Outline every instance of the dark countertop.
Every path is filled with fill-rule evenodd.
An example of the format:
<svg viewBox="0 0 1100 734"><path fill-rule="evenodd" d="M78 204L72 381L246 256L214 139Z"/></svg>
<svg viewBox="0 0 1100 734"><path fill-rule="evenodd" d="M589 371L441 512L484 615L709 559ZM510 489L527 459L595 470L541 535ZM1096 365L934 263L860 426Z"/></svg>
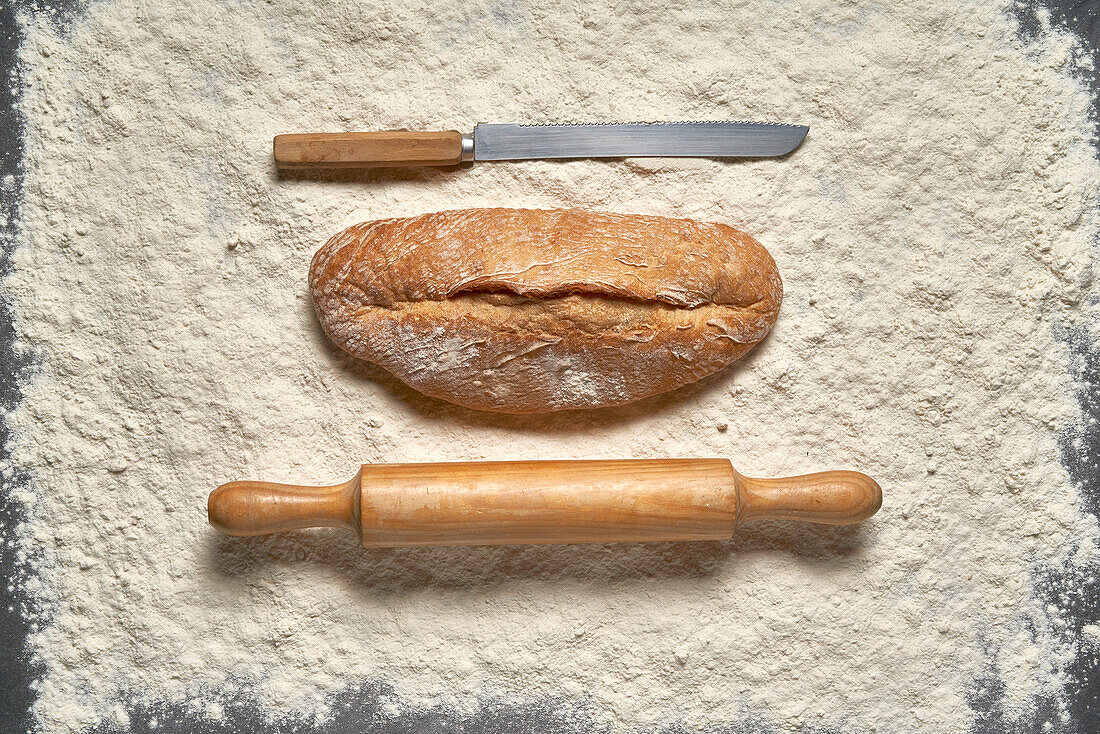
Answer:
<svg viewBox="0 0 1100 734"><path fill-rule="evenodd" d="M227 704L225 720L215 723L192 717L179 707L131 708L131 732L166 734L267 731L334 734L372 732L379 734L426 732L581 734L600 730L585 704L561 700L536 700L522 704L484 703L474 714L462 715L440 708L407 711L394 718L380 716L381 703L391 694L386 684L372 683L344 692L334 702L335 717L324 725L290 721L276 727L266 723L246 696ZM1068 720L1061 720L1055 700L1043 701L1031 720L1012 722L1004 709L1003 685L994 677L978 681L968 698L979 719L973 734L1040 732L1083 734L1100 731L1100 655L1083 649L1073 664L1074 675L1066 693ZM29 710L34 696L31 685L38 672L27 660L26 639L30 629L21 611L26 602L12 544L0 543L0 576L9 581L0 587L0 731L33 731ZM1082 453L1071 448L1069 435L1063 438L1063 462L1082 488L1088 511L1100 515L1100 347L1081 334L1070 334L1067 338L1079 360L1074 370L1087 386L1080 399L1088 420ZM0 83L0 179L9 174L15 176L15 190L0 190L0 213L9 224L0 228L0 269L8 270L21 178L21 135L19 115L13 110L13 91ZM1067 619L1076 633L1086 624L1100 622L1100 579L1068 573L1041 578L1038 591L1066 608ZM1100 70L1100 0L1057 0L1049 3L1055 23L1085 37ZM0 305L0 409L9 410L18 400L20 375L32 367L14 352L11 316L5 304ZM0 72L15 69L19 34L13 4L0 2ZM20 519L19 508L9 493L27 479L17 471L10 479L0 479L0 537L11 538ZM763 733L770 729L753 717L714 728L715 734ZM63 15L80 11L82 0L55 0L49 5ZM1033 6L1020 10L1026 28L1034 12ZM1100 72L1091 81L1100 101ZM0 445L6 445L6 429L0 424ZM662 734L678 734L681 730L673 727ZM149 723L155 717L156 729Z"/></svg>

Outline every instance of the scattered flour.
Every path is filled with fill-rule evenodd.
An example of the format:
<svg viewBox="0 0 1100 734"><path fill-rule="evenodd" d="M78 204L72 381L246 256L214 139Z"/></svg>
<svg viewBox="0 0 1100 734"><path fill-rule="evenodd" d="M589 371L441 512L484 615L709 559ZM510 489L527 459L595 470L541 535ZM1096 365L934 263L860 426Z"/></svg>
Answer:
<svg viewBox="0 0 1100 734"><path fill-rule="evenodd" d="M1008 2L606 2L549 4L502 2L336 4L320 0L180 0L174 3L95 2L62 29L44 15L25 17L26 177L15 271L4 281L23 346L41 365L9 420L14 462L32 472L20 544L41 558L30 584L45 623L30 641L44 667L35 712L50 733L130 719L126 702L182 702L217 720L230 691L253 688L269 716L326 715L327 695L363 681L388 680L404 707L434 701L467 708L484 696L585 699L599 720L619 730L670 723L698 726L753 716L788 731L804 726L897 732L963 731L976 720L967 695L992 669L1011 717L1025 718L1061 690L1074 647L1031 582L1044 568L1091 562L1097 532L1060 464L1057 438L1077 420L1067 347L1055 335L1094 320L1092 255L1099 176L1073 39L1049 30L1022 42ZM572 206L724 221L757 235L778 260L787 294L776 329L750 359L699 385L625 409L535 419L479 414L423 398L381 373L349 363L325 341L312 314L305 279L312 251L347 222L465 206ZM366 461L603 456L729 456L746 474L784 474L829 467L863 468L884 485L884 510L858 530L762 525L727 544L359 551L350 535L321 531L250 540L220 538L205 523L206 493L233 477L336 483ZM745 118L809 123L809 140L788 160L487 163L456 171L345 173L331 178L275 175L268 145L276 132L400 127L467 130L477 121Z"/></svg>

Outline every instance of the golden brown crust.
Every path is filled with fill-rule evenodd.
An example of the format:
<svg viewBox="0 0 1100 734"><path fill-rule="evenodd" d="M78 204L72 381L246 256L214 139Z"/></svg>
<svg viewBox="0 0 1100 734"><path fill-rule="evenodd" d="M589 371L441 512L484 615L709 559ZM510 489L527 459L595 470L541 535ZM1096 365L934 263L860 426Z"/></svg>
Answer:
<svg viewBox="0 0 1100 734"><path fill-rule="evenodd" d="M776 319L783 290L774 261L757 240L727 225L658 217L566 210L470 209L362 223L335 235L315 254L309 284L322 327L336 344L353 355L381 365L421 392L473 408L515 414L624 404L698 380L732 363L762 339Z"/></svg>

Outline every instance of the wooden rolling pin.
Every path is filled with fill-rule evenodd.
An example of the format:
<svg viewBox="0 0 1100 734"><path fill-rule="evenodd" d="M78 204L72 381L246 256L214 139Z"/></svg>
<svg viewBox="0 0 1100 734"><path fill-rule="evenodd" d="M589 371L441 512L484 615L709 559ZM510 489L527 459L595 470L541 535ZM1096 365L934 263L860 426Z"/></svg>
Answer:
<svg viewBox="0 0 1100 734"><path fill-rule="evenodd" d="M855 471L831 471L780 479L745 478L725 459L659 459L645 460L526 461L466 463L366 464L350 482L326 487L310 487L253 481L229 482L212 491L208 503L209 522L228 535L249 536L318 526L345 527L358 533L363 547L652 541L728 539L743 521L768 518L835 524L856 523L873 515L881 505L881 488L870 477Z"/></svg>

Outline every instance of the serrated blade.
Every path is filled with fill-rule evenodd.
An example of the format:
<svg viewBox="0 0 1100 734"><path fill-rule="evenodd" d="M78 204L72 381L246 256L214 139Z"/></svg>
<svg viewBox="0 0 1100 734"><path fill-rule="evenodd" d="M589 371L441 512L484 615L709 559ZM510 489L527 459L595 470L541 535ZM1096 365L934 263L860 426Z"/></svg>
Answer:
<svg viewBox="0 0 1100 734"><path fill-rule="evenodd" d="M806 126L769 123L705 122L676 122L547 125L493 124L478 123L474 131L474 160L511 160L565 158L675 157L769 157L785 155L797 148L809 131Z"/></svg>

